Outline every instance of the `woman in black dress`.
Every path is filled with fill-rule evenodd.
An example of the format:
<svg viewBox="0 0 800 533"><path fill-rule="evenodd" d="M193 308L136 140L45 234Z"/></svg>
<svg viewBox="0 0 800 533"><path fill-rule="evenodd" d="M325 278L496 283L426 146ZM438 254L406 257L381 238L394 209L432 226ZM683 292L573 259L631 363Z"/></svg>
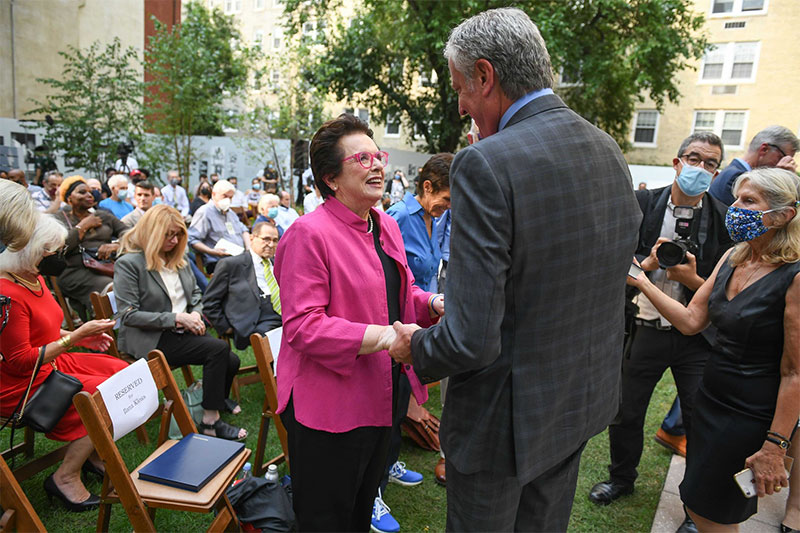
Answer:
<svg viewBox="0 0 800 533"><path fill-rule="evenodd" d="M695 402L695 416L688 440L686 475L680 487L681 498L700 531L738 531L738 524L757 512L757 499L744 498L733 476L744 468L752 468L759 497L779 491L789 485L783 463L788 443L800 415L800 233L800 178L791 172L775 168L760 168L744 174L737 180L733 190L737 200L729 209L725 223L732 238L738 244L722 258L711 275L686 307L666 296L643 275L629 279L629 283L639 288L667 319L685 335L697 334L711 323L719 330Z"/></svg>

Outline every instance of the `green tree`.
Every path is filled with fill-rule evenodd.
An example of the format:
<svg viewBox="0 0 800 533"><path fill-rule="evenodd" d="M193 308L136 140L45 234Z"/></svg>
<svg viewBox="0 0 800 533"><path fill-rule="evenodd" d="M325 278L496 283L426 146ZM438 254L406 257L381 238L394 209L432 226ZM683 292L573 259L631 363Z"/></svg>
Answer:
<svg viewBox="0 0 800 533"><path fill-rule="evenodd" d="M73 47L59 53L64 59L64 66L61 77L57 79L50 78L37 80L53 90L43 101L33 100L37 107L28 114L40 117L50 115L52 121L39 120L38 125L46 129L45 142L50 151L62 153L67 165L73 169L82 168L99 178L104 177L104 169L115 162L118 143L130 140L139 140L142 124L141 108L143 85L137 50L133 47L123 48L120 39L116 38L103 47L98 40L84 50Z"/></svg>
<svg viewBox="0 0 800 533"><path fill-rule="evenodd" d="M332 17L344 0L285 0L288 34L298 36L307 34L308 23L328 22L314 37L305 37L305 45L313 52L303 74L313 83L342 99L359 101L380 117L399 116L408 131L416 131L428 152L453 151L461 142L468 120L458 114L457 97L450 87L449 69L442 53L449 31L464 19L490 8L514 5L526 11L538 25L546 41L556 72L565 71L574 83L555 88L574 110L611 134L623 147L636 102L648 95L660 110L666 101L677 101L680 95L675 75L704 53L707 42L700 32L704 18L694 13L691 0L530 0L525 2L504 0L364 0L353 18L336 20Z"/></svg>
<svg viewBox="0 0 800 533"><path fill-rule="evenodd" d="M252 54L250 49L240 44L241 36L231 17L225 15L217 8L210 10L198 1L185 4L185 16L181 23L170 28L154 18L156 33L150 38L145 51L145 70L152 80L148 84L149 93L146 102L146 115L149 128L155 133L168 137L172 152L172 162L184 176L188 176L192 159L192 135L221 135L224 127L232 123L235 114L232 110L238 97L246 87Z"/></svg>

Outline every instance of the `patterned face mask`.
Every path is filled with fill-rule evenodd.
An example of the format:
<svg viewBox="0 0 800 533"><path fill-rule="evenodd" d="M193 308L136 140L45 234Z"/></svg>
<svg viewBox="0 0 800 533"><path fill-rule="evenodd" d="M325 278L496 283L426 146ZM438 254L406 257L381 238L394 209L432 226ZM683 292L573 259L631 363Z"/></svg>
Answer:
<svg viewBox="0 0 800 533"><path fill-rule="evenodd" d="M745 209L740 207L730 206L727 213L725 223L729 234L732 240L736 243L750 241L766 233L770 228L765 225L763 221L763 215L769 213L785 209L784 207L763 211Z"/></svg>

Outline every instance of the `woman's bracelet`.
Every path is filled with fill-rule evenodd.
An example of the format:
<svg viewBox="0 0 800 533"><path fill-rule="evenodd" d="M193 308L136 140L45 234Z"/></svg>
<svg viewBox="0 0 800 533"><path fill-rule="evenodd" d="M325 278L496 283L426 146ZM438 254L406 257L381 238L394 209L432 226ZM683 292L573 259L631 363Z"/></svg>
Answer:
<svg viewBox="0 0 800 533"><path fill-rule="evenodd" d="M776 432L769 430L765 439L765 440L774 444L783 450L787 450L791 445L791 441L782 435Z"/></svg>
<svg viewBox="0 0 800 533"><path fill-rule="evenodd" d="M434 313L438 316L442 316L442 314L438 312L434 306L434 303L436 299L440 297L443 299L444 295L440 293L436 294L433 294L429 299L428 305L431 310Z"/></svg>
<svg viewBox="0 0 800 533"><path fill-rule="evenodd" d="M58 340L58 342L64 349L68 349L71 345L71 335L65 335Z"/></svg>

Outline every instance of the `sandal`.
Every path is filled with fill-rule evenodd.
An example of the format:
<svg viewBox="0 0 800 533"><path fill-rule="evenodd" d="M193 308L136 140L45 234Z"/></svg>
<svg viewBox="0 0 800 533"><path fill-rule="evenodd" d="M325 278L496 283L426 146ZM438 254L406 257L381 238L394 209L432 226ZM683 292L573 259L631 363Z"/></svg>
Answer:
<svg viewBox="0 0 800 533"><path fill-rule="evenodd" d="M220 418L212 424L197 423L197 425L202 434L206 435L205 431L213 430L216 437L228 440L238 441L242 441L248 436L239 437L240 428L227 423Z"/></svg>
<svg viewBox="0 0 800 533"><path fill-rule="evenodd" d="M241 413L241 408L239 404L234 400L230 398L225 398L224 401L225 406L224 407L224 411L231 414L237 415ZM239 412L234 413L235 408L239 408Z"/></svg>

